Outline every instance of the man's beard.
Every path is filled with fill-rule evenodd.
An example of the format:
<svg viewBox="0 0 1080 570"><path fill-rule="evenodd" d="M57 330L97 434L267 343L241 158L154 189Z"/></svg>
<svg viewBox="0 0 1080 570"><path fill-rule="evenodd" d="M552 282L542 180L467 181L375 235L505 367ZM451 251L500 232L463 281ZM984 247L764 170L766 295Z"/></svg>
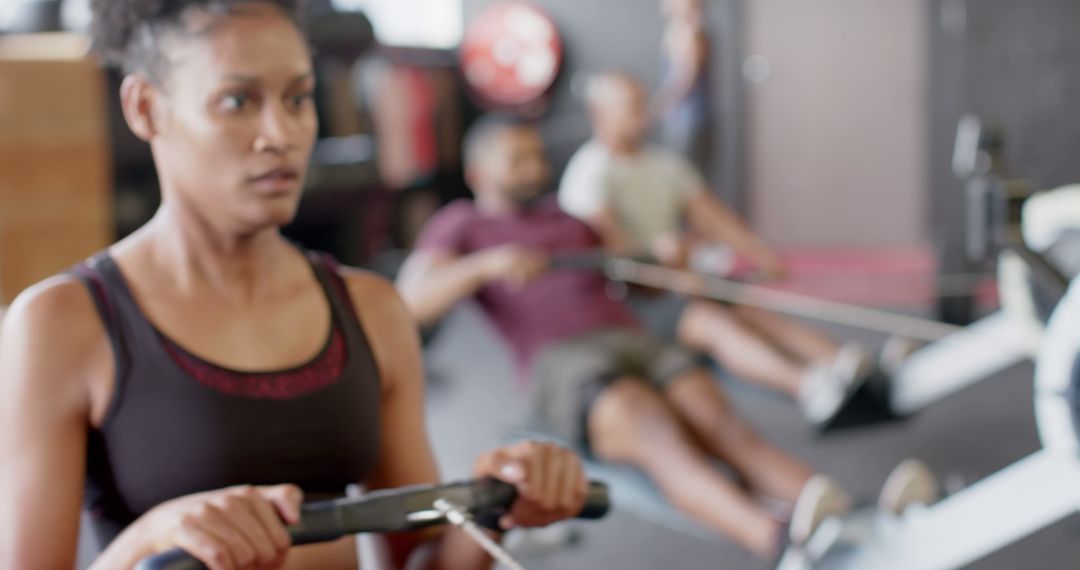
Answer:
<svg viewBox="0 0 1080 570"><path fill-rule="evenodd" d="M533 209L543 200L547 193L543 187L531 185L522 185L514 188L512 192L508 193L509 199L521 210L525 211Z"/></svg>

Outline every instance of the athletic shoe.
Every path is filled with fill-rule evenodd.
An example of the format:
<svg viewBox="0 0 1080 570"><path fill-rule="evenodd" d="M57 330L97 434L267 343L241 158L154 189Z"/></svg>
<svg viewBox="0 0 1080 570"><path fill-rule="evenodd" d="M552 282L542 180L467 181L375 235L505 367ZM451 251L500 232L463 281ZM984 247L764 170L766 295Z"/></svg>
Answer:
<svg viewBox="0 0 1080 570"><path fill-rule="evenodd" d="M805 417L815 426L825 426L839 413L859 388L874 372L873 362L868 353L857 343L847 343L840 348L837 354L830 362L812 365L804 375L800 384L799 405Z"/></svg>
<svg viewBox="0 0 1080 570"><path fill-rule="evenodd" d="M844 390L840 382L834 377L831 367L826 365L817 364L811 366L804 375L800 383L800 389L798 404L805 418L816 426L825 422L836 413L842 404Z"/></svg>
<svg viewBox="0 0 1080 570"><path fill-rule="evenodd" d="M839 516L849 511L852 506L852 499L831 479L823 475L815 475L805 484L796 501L790 523L790 538L793 545L806 545L824 520Z"/></svg>
<svg viewBox="0 0 1080 570"><path fill-rule="evenodd" d="M940 498L940 490L937 480L927 465L920 461L913 459L908 459L899 464L891 473L885 483L878 500L878 508L883 512L895 515L900 515L909 507L915 505L931 505Z"/></svg>
<svg viewBox="0 0 1080 570"><path fill-rule="evenodd" d="M875 363L868 351L859 343L850 342L842 345L832 363L833 373L848 386L852 386L869 377L874 371Z"/></svg>

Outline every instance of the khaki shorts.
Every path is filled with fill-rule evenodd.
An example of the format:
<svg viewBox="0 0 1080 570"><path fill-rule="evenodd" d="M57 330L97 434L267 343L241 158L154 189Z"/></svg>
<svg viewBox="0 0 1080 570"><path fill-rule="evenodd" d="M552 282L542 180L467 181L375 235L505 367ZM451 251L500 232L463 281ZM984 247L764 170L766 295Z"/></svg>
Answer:
<svg viewBox="0 0 1080 570"><path fill-rule="evenodd" d="M532 369L532 391L530 402L536 427L567 444L588 448L587 419L590 408L605 387L614 380L629 376L635 377L659 390L675 379L699 367L698 359L693 353L676 345L660 341L644 333L630 329L606 329L575 336L545 348L537 356Z"/></svg>

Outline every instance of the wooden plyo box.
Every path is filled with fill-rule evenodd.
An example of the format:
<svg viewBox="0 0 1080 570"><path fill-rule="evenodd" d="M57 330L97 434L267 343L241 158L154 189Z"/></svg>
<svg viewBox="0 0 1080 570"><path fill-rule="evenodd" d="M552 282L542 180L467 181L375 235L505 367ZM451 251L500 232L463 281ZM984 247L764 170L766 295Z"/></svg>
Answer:
<svg viewBox="0 0 1080 570"><path fill-rule="evenodd" d="M112 187L103 74L95 62L86 58L86 38L68 33L0 37L0 305L8 304L23 288L60 271L108 245L112 238L111 204Z"/></svg>

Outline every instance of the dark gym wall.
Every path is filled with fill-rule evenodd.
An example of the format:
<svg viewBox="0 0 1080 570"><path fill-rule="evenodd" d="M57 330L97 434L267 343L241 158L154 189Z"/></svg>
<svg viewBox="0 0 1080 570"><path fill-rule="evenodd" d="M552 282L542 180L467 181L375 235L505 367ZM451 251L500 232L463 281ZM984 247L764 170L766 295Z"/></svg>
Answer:
<svg viewBox="0 0 1080 570"><path fill-rule="evenodd" d="M931 76L929 86L931 140L929 147L931 197L929 214L945 272L960 272L971 268L963 259L964 203L961 183L952 176L950 162L957 119L967 111L998 122L1005 129L1007 165L1012 175L1030 180L1035 188L1050 188L1080 180L1080 114L1076 110L1076 101L1080 101L1080 34L1076 34L1076 25L1080 20L1080 4L1074 0L928 0ZM949 311L965 312L961 306L953 305Z"/></svg>
<svg viewBox="0 0 1080 570"><path fill-rule="evenodd" d="M1030 179L1039 189L1080 181L1080 117L1076 106L1080 98L1080 35L1076 32L1080 19L1080 3L1073 0L1027 0L1023 3L1004 0L969 1L967 11L968 102L971 108L982 115L1000 120L1006 131L1007 157L1014 174Z"/></svg>
<svg viewBox="0 0 1080 570"><path fill-rule="evenodd" d="M659 11L660 0L533 0L534 4L547 12L555 22L563 37L565 52L564 67L550 108L541 126L558 173L572 153L587 139L589 132L583 103L578 93L583 79L589 73L607 70L620 70L632 73L653 89L657 84L661 59L660 48L663 23ZM740 192L742 176L740 92L742 80L737 74L742 57L739 30L741 0L711 0L706 2L710 22L714 92L719 94L720 107L715 126L719 137L712 176L721 195L736 207L744 206ZM463 0L466 24L482 9L501 0Z"/></svg>

